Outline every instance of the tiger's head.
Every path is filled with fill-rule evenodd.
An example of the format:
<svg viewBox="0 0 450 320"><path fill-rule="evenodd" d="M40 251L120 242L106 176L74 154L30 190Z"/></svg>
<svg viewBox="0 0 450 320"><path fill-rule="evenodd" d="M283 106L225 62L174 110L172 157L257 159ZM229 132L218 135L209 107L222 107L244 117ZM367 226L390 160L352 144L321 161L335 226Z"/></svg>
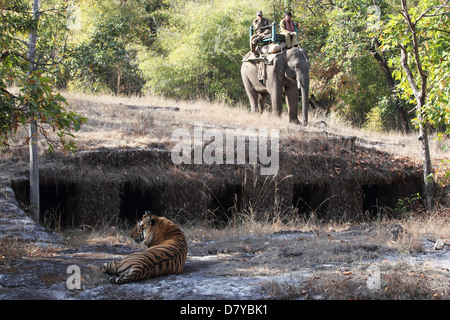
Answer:
<svg viewBox="0 0 450 320"><path fill-rule="evenodd" d="M166 220L170 221L163 217L160 217L150 214L150 212L146 211L141 220L139 220L131 232L130 236L135 242L140 243L142 242L148 247L159 244L162 240L161 239L163 236L164 232L163 232L166 228Z"/></svg>

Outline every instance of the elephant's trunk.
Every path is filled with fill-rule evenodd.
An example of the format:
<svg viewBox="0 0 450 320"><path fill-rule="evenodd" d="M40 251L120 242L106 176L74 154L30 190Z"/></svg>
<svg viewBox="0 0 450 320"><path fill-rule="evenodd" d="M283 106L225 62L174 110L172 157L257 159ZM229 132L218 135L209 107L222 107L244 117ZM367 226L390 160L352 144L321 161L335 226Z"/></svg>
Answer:
<svg viewBox="0 0 450 320"><path fill-rule="evenodd" d="M310 74L306 73L303 78L302 81L298 81L298 85L301 90L302 98L302 114L303 118L302 121L304 126L307 126L308 122L308 117L309 97L309 81L310 83L309 75ZM300 84L302 83L303 85Z"/></svg>

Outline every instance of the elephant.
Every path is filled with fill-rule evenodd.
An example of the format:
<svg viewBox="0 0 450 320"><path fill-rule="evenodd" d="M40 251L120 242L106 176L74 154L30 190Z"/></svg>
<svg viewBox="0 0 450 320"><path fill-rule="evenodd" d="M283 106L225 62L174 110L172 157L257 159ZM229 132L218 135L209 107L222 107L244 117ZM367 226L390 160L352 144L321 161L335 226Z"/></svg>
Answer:
<svg viewBox="0 0 450 320"><path fill-rule="evenodd" d="M293 47L289 49L278 53L266 55L264 59L260 58L255 58L253 54L248 53L244 59L241 68L241 74L244 86L250 102L252 112L262 112L265 99L267 95L271 95L272 109L274 114L281 116L282 110L282 97L283 89L286 96L286 101L288 108L289 121L298 124L300 123L297 116L297 112L299 97L299 91L301 89L303 125L306 126L308 122L309 88L310 81L309 76L310 64L305 50L297 47ZM260 60L264 60L265 74L264 80L260 80L259 74Z"/></svg>

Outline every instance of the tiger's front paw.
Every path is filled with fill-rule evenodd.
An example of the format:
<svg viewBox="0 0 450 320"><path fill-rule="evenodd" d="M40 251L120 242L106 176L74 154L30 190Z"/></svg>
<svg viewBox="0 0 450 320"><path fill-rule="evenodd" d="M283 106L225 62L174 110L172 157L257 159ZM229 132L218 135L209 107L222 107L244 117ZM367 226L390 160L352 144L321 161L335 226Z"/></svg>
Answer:
<svg viewBox="0 0 450 320"><path fill-rule="evenodd" d="M118 280L119 278L119 277L112 275L106 273L106 276L108 280L111 284L119 284Z"/></svg>

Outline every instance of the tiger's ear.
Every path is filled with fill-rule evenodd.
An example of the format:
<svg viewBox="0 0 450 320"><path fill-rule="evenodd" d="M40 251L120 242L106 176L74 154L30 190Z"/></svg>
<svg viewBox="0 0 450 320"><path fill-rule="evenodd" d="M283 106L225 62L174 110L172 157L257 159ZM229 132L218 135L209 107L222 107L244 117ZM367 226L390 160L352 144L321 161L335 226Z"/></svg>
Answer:
<svg viewBox="0 0 450 320"><path fill-rule="evenodd" d="M152 223L152 216L146 213L146 214L143 215L142 220L144 224Z"/></svg>
<svg viewBox="0 0 450 320"><path fill-rule="evenodd" d="M156 222L156 216L153 216L152 214L151 219L151 225L153 226Z"/></svg>

